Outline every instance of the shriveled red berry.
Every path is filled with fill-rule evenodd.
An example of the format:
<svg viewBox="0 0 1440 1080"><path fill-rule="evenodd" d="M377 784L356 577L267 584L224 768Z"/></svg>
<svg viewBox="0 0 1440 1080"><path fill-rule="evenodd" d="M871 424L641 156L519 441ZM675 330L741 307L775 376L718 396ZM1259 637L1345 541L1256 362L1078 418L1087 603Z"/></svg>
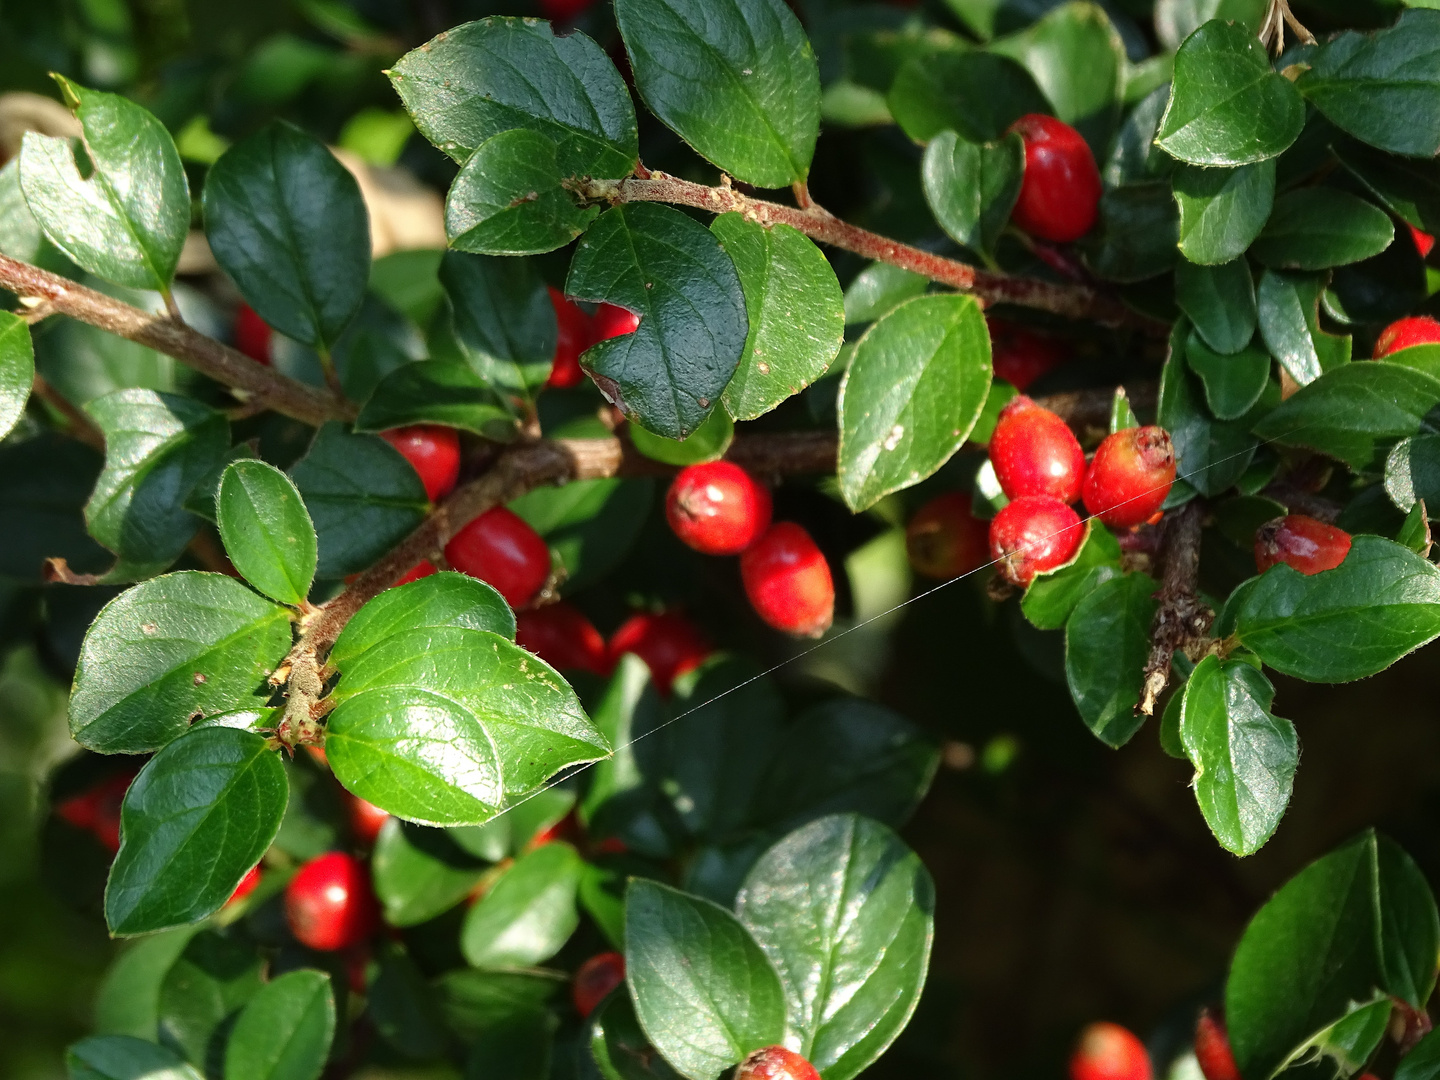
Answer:
<svg viewBox="0 0 1440 1080"><path fill-rule="evenodd" d="M230 905L240 902L257 888L261 879L261 873L258 865L251 868L241 880L226 903Z"/></svg>
<svg viewBox="0 0 1440 1080"><path fill-rule="evenodd" d="M574 303L565 298L562 292L547 285L549 296L557 318L558 331L556 348L548 381L549 387L568 388L579 384L584 377L579 362L579 356L591 343L592 326L590 317Z"/></svg>
<svg viewBox="0 0 1440 1080"><path fill-rule="evenodd" d="M667 520L676 536L694 550L711 555L735 555L741 553L765 533L771 523L772 503L769 491L739 466L727 461L715 461L686 467L676 476L669 489L666 501Z"/></svg>
<svg viewBox="0 0 1440 1080"><path fill-rule="evenodd" d="M1059 416L1022 395L1009 402L1001 411L989 444L989 456L999 483L1008 498L1036 495L1048 495L1070 504L1080 496L1085 470L1084 454L1073 432Z"/></svg>
<svg viewBox="0 0 1440 1080"><path fill-rule="evenodd" d="M1068 347L1056 339L1038 334L1025 327L999 319L987 317L986 321L990 332L994 375L1009 382L1022 392L1033 382L1065 361L1070 355Z"/></svg>
<svg viewBox="0 0 1440 1080"><path fill-rule="evenodd" d="M1088 1025L1083 1031L1069 1062L1070 1080L1151 1080L1152 1068L1148 1053L1139 1039L1127 1029L1114 1023L1101 1022Z"/></svg>
<svg viewBox="0 0 1440 1080"><path fill-rule="evenodd" d="M612 667L624 653L635 653L650 669L653 682L661 694L668 694L675 678L699 666L713 652L710 643L696 625L679 612L670 611L659 613L640 612L627 620L613 633L608 645L609 662Z"/></svg>
<svg viewBox="0 0 1440 1080"><path fill-rule="evenodd" d="M1254 551L1257 571L1262 573L1278 563L1285 563L1301 573L1309 575L1332 569L1340 565L1350 549L1352 541L1350 533L1306 515L1292 514L1267 522L1256 531Z"/></svg>
<svg viewBox="0 0 1440 1080"><path fill-rule="evenodd" d="M1422 259L1426 259L1436 244L1434 236L1406 223L1407 228L1417 251Z"/></svg>
<svg viewBox="0 0 1440 1080"><path fill-rule="evenodd" d="M569 604L561 601L532 610L523 611L517 617L517 643L559 670L580 669L604 676L609 670L605 640L586 615Z"/></svg>
<svg viewBox="0 0 1440 1080"><path fill-rule="evenodd" d="M433 502L442 498L453 490L458 479L460 466L460 448L457 430L441 425L415 425L380 432L380 437L386 440L409 461L421 478L428 498Z"/></svg>
<svg viewBox="0 0 1440 1080"><path fill-rule="evenodd" d="M335 951L357 945L369 937L379 926L379 910L366 866L348 853L331 851L303 865L287 885L284 904L287 921L295 938L307 947L321 951Z"/></svg>
<svg viewBox="0 0 1440 1080"><path fill-rule="evenodd" d="M590 8L595 0L540 0L540 8L544 17L556 22L568 22L573 20Z"/></svg>
<svg viewBox="0 0 1440 1080"><path fill-rule="evenodd" d="M1100 175L1090 148L1076 129L1053 117L1041 114L1027 114L1015 121L1008 130L1018 132L1024 143L1025 166L1019 194L1011 218L1024 231L1037 238L1062 243L1076 240L1086 233L1095 222L1102 191Z"/></svg>
<svg viewBox="0 0 1440 1080"><path fill-rule="evenodd" d="M234 325L234 339L236 349L245 355L265 365L271 364L271 350L273 331L249 305L242 302L237 308Z"/></svg>
<svg viewBox="0 0 1440 1080"><path fill-rule="evenodd" d="M639 326L640 316L624 308L601 302L592 320L592 335L595 342L601 341L634 332Z"/></svg>
<svg viewBox="0 0 1440 1080"><path fill-rule="evenodd" d="M1085 477L1083 496L1086 509L1113 528L1127 528L1147 522L1160 510L1175 480L1176 466L1174 448L1168 433L1162 428L1154 425L1121 430L1108 436L1097 449Z"/></svg>
<svg viewBox="0 0 1440 1080"><path fill-rule="evenodd" d="M623 955L617 952L604 952L587 959L575 973L572 984L572 999L581 1017L588 1017L607 996L625 981L625 963Z"/></svg>
<svg viewBox="0 0 1440 1080"><path fill-rule="evenodd" d="M740 565L742 579L747 596L754 610L771 627L797 636L820 637L832 625L835 593L830 569L824 556L808 532L801 526L792 522L777 522L741 556Z"/></svg>
<svg viewBox="0 0 1440 1080"><path fill-rule="evenodd" d="M1201 1071L1206 1080L1242 1080L1232 1052L1225 1026L1209 1009L1203 1009L1198 1017L1194 1039L1194 1052Z"/></svg>
<svg viewBox="0 0 1440 1080"><path fill-rule="evenodd" d="M390 818L390 814L377 806L346 791L344 797L346 812L351 832L356 841L365 847L373 846L383 826Z"/></svg>
<svg viewBox="0 0 1440 1080"><path fill-rule="evenodd" d="M1403 349L1418 345L1440 343L1440 322L1427 316L1412 316L1395 321L1385 328L1378 337L1373 354L1374 359L1379 359Z"/></svg>
<svg viewBox="0 0 1440 1080"><path fill-rule="evenodd" d="M547 582L551 567L550 552L543 539L520 517L504 507L494 507L474 519L456 533L444 549L445 557L453 569L484 581L496 588L514 609L526 606Z"/></svg>
<svg viewBox="0 0 1440 1080"><path fill-rule="evenodd" d="M422 560L414 566L400 579L395 583L395 587L407 584L435 574L438 569L428 560Z"/></svg>
<svg viewBox="0 0 1440 1080"><path fill-rule="evenodd" d="M973 517L971 498L967 493L951 492L936 497L920 508L911 519L906 530L906 547L910 564L915 571L930 578L949 580L969 573L988 563L988 524Z"/></svg>
<svg viewBox="0 0 1440 1080"><path fill-rule="evenodd" d="M1013 584L1026 588L1036 575L1059 567L1072 558L1083 540L1084 530L1076 511L1053 496L1020 496L999 511L990 523L989 536L990 554L998 563L999 572Z"/></svg>
<svg viewBox="0 0 1440 1080"><path fill-rule="evenodd" d="M736 1071L735 1080L819 1080L819 1074L812 1064L802 1056L782 1046L775 1045L754 1051L745 1058Z"/></svg>

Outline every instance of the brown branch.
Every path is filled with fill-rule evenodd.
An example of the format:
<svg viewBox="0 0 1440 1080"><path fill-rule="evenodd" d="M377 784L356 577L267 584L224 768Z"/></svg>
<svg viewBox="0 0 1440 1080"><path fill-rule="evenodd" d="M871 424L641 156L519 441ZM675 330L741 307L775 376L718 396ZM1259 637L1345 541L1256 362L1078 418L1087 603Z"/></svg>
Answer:
<svg viewBox="0 0 1440 1080"><path fill-rule="evenodd" d="M1163 584L1157 595L1159 603L1151 628L1151 651L1144 669L1143 692L1135 712L1152 716L1158 697L1169 683L1173 653L1178 650L1190 652L1207 639L1215 614L1196 596L1203 510L1198 500L1192 500L1165 519L1161 545L1161 558L1163 562Z"/></svg>

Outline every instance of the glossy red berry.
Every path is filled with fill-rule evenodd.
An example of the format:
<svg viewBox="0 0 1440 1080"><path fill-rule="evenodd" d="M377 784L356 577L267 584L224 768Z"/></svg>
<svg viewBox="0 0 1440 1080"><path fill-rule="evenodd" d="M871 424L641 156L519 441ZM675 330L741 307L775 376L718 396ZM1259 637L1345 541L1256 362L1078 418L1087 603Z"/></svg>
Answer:
<svg viewBox="0 0 1440 1080"><path fill-rule="evenodd" d="M1055 118L1041 114L1027 114L1014 122L1008 130L1020 133L1024 143L1025 166L1019 194L1012 215L1014 223L1032 236L1054 242L1071 242L1083 236L1095 223L1102 191L1100 175L1090 148L1076 129Z"/></svg>
<svg viewBox="0 0 1440 1080"><path fill-rule="evenodd" d="M1026 588L1036 575L1063 565L1073 557L1084 537L1084 529L1076 512L1057 498L1042 495L1021 497L1012 501L999 511L990 523L989 542L991 557L997 561L999 572L1013 584Z"/></svg>
<svg viewBox="0 0 1440 1080"><path fill-rule="evenodd" d="M1102 1022L1091 1024L1084 1029L1069 1062L1070 1080L1151 1080L1152 1068L1148 1054L1143 1044L1131 1031L1117 1024Z"/></svg>
<svg viewBox="0 0 1440 1080"><path fill-rule="evenodd" d="M1198 1017L1194 1039L1194 1052L1201 1071L1206 1080L1242 1080L1235 1061L1224 1024L1206 1008Z"/></svg>
<svg viewBox="0 0 1440 1080"><path fill-rule="evenodd" d="M382 828L391 816L388 812L346 791L344 797L346 812L352 835L357 842L364 846L369 847L374 845Z"/></svg>
<svg viewBox="0 0 1440 1080"><path fill-rule="evenodd" d="M735 1080L819 1080L819 1074L812 1064L802 1056L782 1046L775 1045L754 1051L744 1059L736 1071Z"/></svg>
<svg viewBox="0 0 1440 1080"><path fill-rule="evenodd" d="M428 560L422 560L413 567L400 579L395 583L395 587L407 584L435 574L438 569Z"/></svg>
<svg viewBox="0 0 1440 1080"><path fill-rule="evenodd" d="M1381 333L1376 343L1373 355L1376 360L1403 349L1418 345L1440 343L1440 322L1426 316L1414 316L1400 319L1386 327Z"/></svg>
<svg viewBox="0 0 1440 1080"><path fill-rule="evenodd" d="M998 319L987 317L986 321L990 332L994 375L1009 382L1022 392L1033 382L1065 361L1069 356L1069 350L1062 342L1033 332L1025 327Z"/></svg>
<svg viewBox="0 0 1440 1080"><path fill-rule="evenodd" d="M1127 528L1150 521L1159 512L1175 480L1176 466L1174 448L1167 431L1154 425L1121 430L1108 436L1097 449L1085 477L1083 497L1086 509L1112 528Z"/></svg>
<svg viewBox="0 0 1440 1080"><path fill-rule="evenodd" d="M366 865L347 853L332 851L305 863L287 885L284 904L286 917L293 935L302 944L318 951L335 951L357 945L369 937L379 926L379 911Z"/></svg>
<svg viewBox="0 0 1440 1080"><path fill-rule="evenodd" d="M258 865L251 868L241 880L226 903L230 906L241 901L257 888L261 879L261 873Z"/></svg>
<svg viewBox="0 0 1440 1080"><path fill-rule="evenodd" d="M1257 571L1262 573L1278 563L1285 563L1301 573L1309 575L1332 569L1340 565L1350 549L1352 540L1350 533L1306 515L1291 514L1268 522L1257 529L1254 550Z"/></svg>
<svg viewBox="0 0 1440 1080"><path fill-rule="evenodd" d="M453 569L485 581L497 589L512 608L522 608L531 602L548 580L551 567L550 552L543 539L520 517L504 507L495 507L474 519L456 533L444 549L445 557Z"/></svg>
<svg viewBox="0 0 1440 1080"><path fill-rule="evenodd" d="M453 490L458 479L460 467L460 450L458 434L454 428L438 425L415 425L380 432L380 437L386 440L409 461L421 478L428 498L432 501L438 501Z"/></svg>
<svg viewBox="0 0 1440 1080"><path fill-rule="evenodd" d="M640 317L624 308L601 302L593 318L592 327L593 340L597 342L634 332L639 327Z"/></svg>
<svg viewBox="0 0 1440 1080"><path fill-rule="evenodd" d="M574 303L565 298L559 290L547 286L549 296L557 318L558 331L556 348L548 381L549 387L568 388L579 384L584 377L579 362L579 356L591 343L592 326L590 317Z"/></svg>
<svg viewBox="0 0 1440 1080"><path fill-rule="evenodd" d="M234 325L234 339L236 349L245 355L263 364L271 364L272 329L250 306L242 302L237 308Z"/></svg>
<svg viewBox="0 0 1440 1080"><path fill-rule="evenodd" d="M584 614L567 603L562 601L531 610L523 611L517 617L517 643L559 670L580 669L604 676L609 670L606 645L601 634Z"/></svg>
<svg viewBox="0 0 1440 1080"><path fill-rule="evenodd" d="M738 555L765 533L771 523L772 503L769 491L739 466L727 461L715 461L686 467L676 476L669 489L666 501L667 520L676 536L690 548L708 555Z"/></svg>
<svg viewBox="0 0 1440 1080"><path fill-rule="evenodd" d="M910 564L915 571L930 578L949 580L974 571L988 562L988 524L975 518L972 513L971 497L967 493L951 492L936 497L921 507L911 519L906 530L906 547Z"/></svg>
<svg viewBox="0 0 1440 1080"><path fill-rule="evenodd" d="M661 694L668 694L675 678L699 666L712 653L712 647L698 627L682 614L672 611L659 613L639 613L624 622L613 634L608 645L609 663L613 666L624 653L634 653L650 667L653 682Z"/></svg>
<svg viewBox="0 0 1440 1080"><path fill-rule="evenodd" d="M573 20L590 8L595 0L540 0L540 8L544 17L556 22L568 22Z"/></svg>
<svg viewBox="0 0 1440 1080"><path fill-rule="evenodd" d="M625 963L623 955L617 952L606 952L591 957L584 962L575 973L572 984L572 999L581 1017L588 1017L607 996L625 981Z"/></svg>
<svg viewBox="0 0 1440 1080"><path fill-rule="evenodd" d="M1009 402L1001 411L989 443L989 456L999 483L1008 498L1047 494L1067 504L1074 502L1080 495L1085 472L1084 452L1072 431L1059 416L1022 395Z"/></svg>
<svg viewBox="0 0 1440 1080"><path fill-rule="evenodd" d="M1407 228L1417 251L1422 259L1426 259L1436 244L1434 236L1406 223Z"/></svg>
<svg viewBox="0 0 1440 1080"><path fill-rule="evenodd" d="M741 556L740 565L742 579L747 596L756 613L771 627L797 636L820 637L832 625L835 593L830 569L824 556L804 527L791 522L777 522Z"/></svg>

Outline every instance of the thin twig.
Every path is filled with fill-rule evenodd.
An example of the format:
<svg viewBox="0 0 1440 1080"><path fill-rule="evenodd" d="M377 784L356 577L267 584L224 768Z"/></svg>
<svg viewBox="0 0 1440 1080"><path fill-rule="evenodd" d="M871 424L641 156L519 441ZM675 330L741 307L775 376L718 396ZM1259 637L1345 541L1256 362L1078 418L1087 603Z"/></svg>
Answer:
<svg viewBox="0 0 1440 1080"><path fill-rule="evenodd" d="M1152 716L1157 701L1170 679L1174 651L1198 652L1196 647L1207 640L1215 615L1197 596L1197 587L1203 510L1198 500L1192 500L1165 519L1161 545L1163 584L1157 595L1159 604L1152 622L1150 654L1144 669L1143 692L1135 712Z"/></svg>
<svg viewBox="0 0 1440 1080"><path fill-rule="evenodd" d="M64 421L67 434L85 444L103 452L105 446L103 433L91 418L62 395L41 375L37 373L32 381L32 394L56 412Z"/></svg>

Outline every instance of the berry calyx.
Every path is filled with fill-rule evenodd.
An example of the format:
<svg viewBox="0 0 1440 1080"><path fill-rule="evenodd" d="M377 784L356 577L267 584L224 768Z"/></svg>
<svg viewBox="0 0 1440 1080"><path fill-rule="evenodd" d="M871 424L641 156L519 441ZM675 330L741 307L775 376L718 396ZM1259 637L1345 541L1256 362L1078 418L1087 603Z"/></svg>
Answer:
<svg viewBox="0 0 1440 1080"><path fill-rule="evenodd" d="M624 622L613 634L608 645L609 665L613 666L624 653L634 653L649 666L654 684L662 695L668 695L675 678L699 666L713 652L710 643L696 625L679 612L670 611L659 613L639 613Z"/></svg>
<svg viewBox="0 0 1440 1080"><path fill-rule="evenodd" d="M558 388L568 388L579 384L584 377L579 362L579 356L591 343L591 321L589 316L574 303L570 301L557 289L547 286L548 293L557 318L557 344L547 385ZM560 15L550 17L560 19Z"/></svg>
<svg viewBox="0 0 1440 1080"><path fill-rule="evenodd" d="M601 634L584 614L564 601L521 612L517 617L517 644L538 656L547 663L560 670L577 669L604 675L609 672L606 644Z"/></svg>
<svg viewBox="0 0 1440 1080"><path fill-rule="evenodd" d="M823 554L805 528L793 522L777 522L740 557L741 580L754 611L771 627L796 636L819 637L832 625L835 593L830 569Z"/></svg>
<svg viewBox="0 0 1440 1080"><path fill-rule="evenodd" d="M264 365L271 365L271 350L273 331L249 305L242 302L236 310L234 326L234 339L236 350Z"/></svg>
<svg viewBox="0 0 1440 1080"><path fill-rule="evenodd" d="M1376 341L1373 358L1380 359L1400 350L1418 345L1431 344L1440 344L1440 322L1427 316L1413 316L1400 319L1392 323L1383 330Z"/></svg>
<svg viewBox="0 0 1440 1080"><path fill-rule="evenodd" d="M1000 412L988 449L997 480L1007 496L1012 499L1024 496L1049 495L1065 503L1073 503L1080 495L1085 473L1084 453L1072 431L1059 416L1022 395L1009 402Z"/></svg>
<svg viewBox="0 0 1440 1080"><path fill-rule="evenodd" d="M1028 328L999 319L986 317L991 340L993 373L996 377L1006 380L1022 392L1033 382L1069 358L1069 350L1058 340L1032 332Z"/></svg>
<svg viewBox="0 0 1440 1080"><path fill-rule="evenodd" d="M344 795L347 815L352 835L358 843L366 847L374 845L383 826L389 820L391 815L377 806L346 791Z"/></svg>
<svg viewBox="0 0 1440 1080"><path fill-rule="evenodd" d="M585 961L575 973L572 984L572 999L581 1017L588 1017L607 996L625 981L625 963L623 955L617 952L605 952L593 956Z"/></svg>
<svg viewBox="0 0 1440 1080"><path fill-rule="evenodd" d="M436 567L428 560L421 560L396 582L394 587L407 584L432 575L438 572Z"/></svg>
<svg viewBox="0 0 1440 1080"><path fill-rule="evenodd" d="M917 573L940 580L949 580L971 572L988 563L988 524L973 517L971 498L967 493L951 492L936 497L920 508L906 526L906 547L910 564Z"/></svg>
<svg viewBox="0 0 1440 1080"><path fill-rule="evenodd" d="M496 588L512 608L522 608L531 602L548 580L551 567L550 552L543 539L520 517L504 507L494 507L472 520L454 535L444 549L445 558L453 569L484 581Z"/></svg>
<svg viewBox="0 0 1440 1080"><path fill-rule="evenodd" d="M348 853L332 851L305 863L287 885L284 903L286 917L293 935L301 944L319 951L336 951L357 945L369 937L379 926L379 911L366 866Z"/></svg>
<svg viewBox="0 0 1440 1080"><path fill-rule="evenodd" d="M1021 186L1011 217L1015 224L1034 237L1058 243L1074 241L1086 233L1095 222L1102 191L1100 175L1090 148L1076 129L1053 117L1041 114L1027 114L1015 121L1007 131L1019 132L1024 143L1025 164Z"/></svg>
<svg viewBox="0 0 1440 1080"><path fill-rule="evenodd" d="M1069 1062L1070 1080L1151 1080L1152 1068L1148 1053L1139 1039L1127 1029L1114 1023L1101 1022L1088 1025L1083 1031Z"/></svg>
<svg viewBox="0 0 1440 1080"><path fill-rule="evenodd" d="M754 1051L745 1058L735 1072L735 1080L819 1080L819 1073L806 1058L782 1046L775 1045Z"/></svg>
<svg viewBox="0 0 1440 1080"><path fill-rule="evenodd" d="M1206 1080L1241 1080L1224 1024L1207 1009L1203 1009L1198 1017L1194 1039L1194 1052L1200 1069Z"/></svg>
<svg viewBox="0 0 1440 1080"><path fill-rule="evenodd" d="M632 333L637 329L640 323L640 316L624 308L606 303L601 303L593 317L592 324L593 341L597 342Z"/></svg>
<svg viewBox="0 0 1440 1080"><path fill-rule="evenodd" d="M433 502L442 498L453 490L458 479L460 467L460 450L458 434L454 428L438 425L415 425L382 431L379 435L394 447L410 463L422 480L428 499Z"/></svg>
<svg viewBox="0 0 1440 1080"><path fill-rule="evenodd" d="M1077 514L1069 506L1052 496L1040 495L1017 498L1000 510L990 524L989 541L991 557L997 561L999 572L1014 585L1027 588L1037 574L1055 569L1069 561L1075 554L1084 538L1084 529Z"/></svg>
<svg viewBox="0 0 1440 1080"><path fill-rule="evenodd" d="M739 466L724 460L684 467L672 483L666 497L666 515L672 531L688 547L707 555L739 555L765 533L771 523L772 503L770 492Z"/></svg>
<svg viewBox="0 0 1440 1080"><path fill-rule="evenodd" d="M1097 449L1085 477L1083 494L1085 509L1113 528L1127 528L1150 521L1160 510L1175 480L1176 466L1174 448L1168 433L1162 428L1154 425L1121 430L1108 436Z"/></svg>
<svg viewBox="0 0 1440 1080"><path fill-rule="evenodd" d="M243 900L258 887L261 879L261 873L258 865L251 868L239 882L231 896L226 902L226 906L235 904Z"/></svg>
<svg viewBox="0 0 1440 1080"><path fill-rule="evenodd" d="M1348 532L1305 515L1292 514L1267 522L1256 531L1254 552L1257 571L1262 573L1278 563L1284 563L1303 574L1311 575L1338 567L1350 550L1352 539Z"/></svg>
<svg viewBox="0 0 1440 1080"><path fill-rule="evenodd" d="M1406 222L1406 225L1416 249L1422 260L1428 257L1435 245L1435 237Z"/></svg>

